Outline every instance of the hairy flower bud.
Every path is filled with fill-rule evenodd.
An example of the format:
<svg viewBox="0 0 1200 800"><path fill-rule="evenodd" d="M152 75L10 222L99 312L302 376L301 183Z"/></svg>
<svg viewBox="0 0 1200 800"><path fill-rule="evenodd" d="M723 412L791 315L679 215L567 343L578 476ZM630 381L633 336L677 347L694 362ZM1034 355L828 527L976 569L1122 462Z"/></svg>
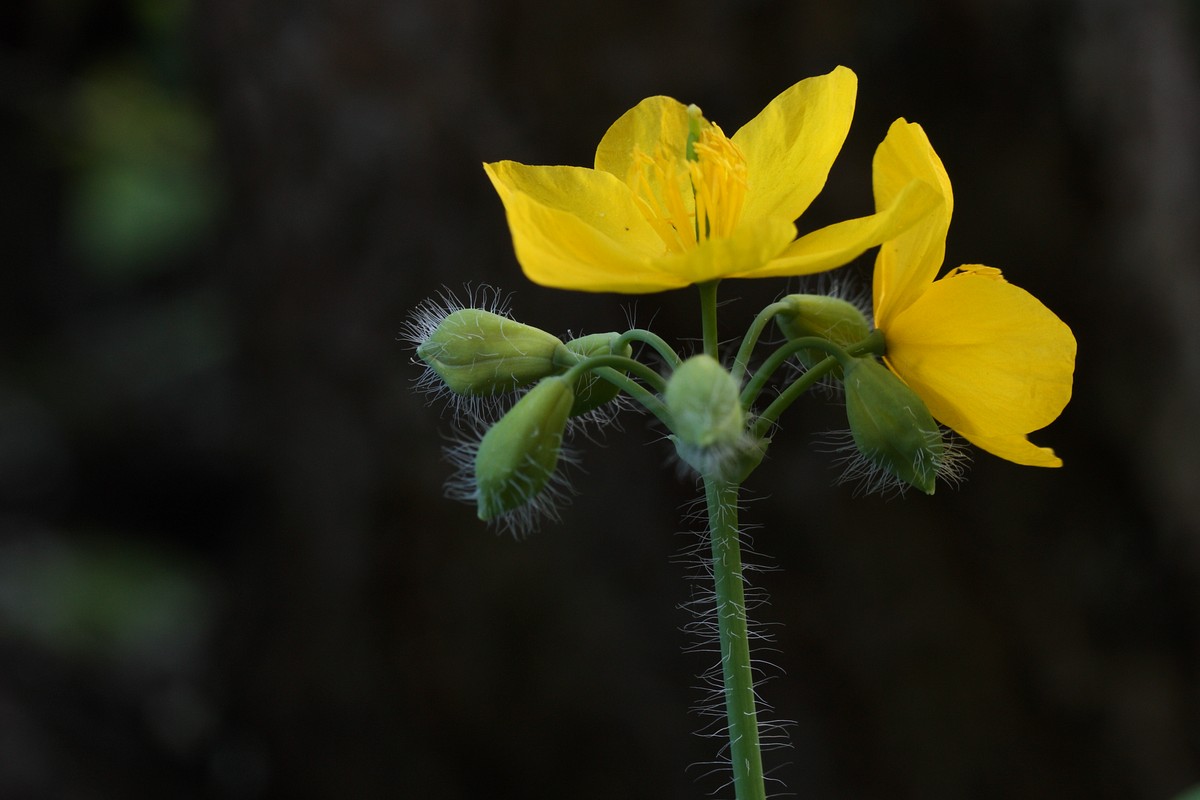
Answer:
<svg viewBox="0 0 1200 800"><path fill-rule="evenodd" d="M853 439L858 449L873 465L928 494L933 494L938 473L948 464L949 455L940 429L919 397L884 366L873 358L855 358L846 365L845 386L847 415Z"/></svg>
<svg viewBox="0 0 1200 800"><path fill-rule="evenodd" d="M673 373L667 385L664 398L673 421L673 431L681 442L691 446L704 448L733 442L743 433L745 416L740 404L738 387L731 375L710 355L698 355L684 361Z"/></svg>
<svg viewBox="0 0 1200 800"><path fill-rule="evenodd" d="M557 466L565 426L576 397L569 381L559 375L543 379L527 393L497 422L487 431L479 445L475 460L476 498L478 518L488 520L529 503L546 486Z"/></svg>
<svg viewBox="0 0 1200 800"><path fill-rule="evenodd" d="M485 396L511 391L561 371L554 361L555 353L564 347L558 338L544 331L483 309L463 308L446 315L417 347L417 354L445 383L453 392L464 395Z"/></svg>
<svg viewBox="0 0 1200 800"><path fill-rule="evenodd" d="M574 384L575 400L570 416L579 416L595 409L613 400L619 392L619 387L589 372L580 377ZM602 355L617 355L629 358L632 354L632 346L627 343L617 346L619 333L603 333L583 336L566 342L566 349L584 358Z"/></svg>
<svg viewBox="0 0 1200 800"><path fill-rule="evenodd" d="M684 361L674 372L667 384L664 399L672 421L673 440L681 459L701 473L729 480L740 480L761 460L763 451L746 433L746 415L741 405L738 385L728 371L709 355L697 355Z"/></svg>
<svg viewBox="0 0 1200 800"><path fill-rule="evenodd" d="M778 314L775 319L779 328L789 340L812 336L823 338L842 348L848 347L865 339L870 333L870 327L863 313L855 305L840 298L822 295L795 294L784 298L781 302L789 305L788 311ZM807 367L812 367L829 355L824 350L808 349L798 352L797 357Z"/></svg>

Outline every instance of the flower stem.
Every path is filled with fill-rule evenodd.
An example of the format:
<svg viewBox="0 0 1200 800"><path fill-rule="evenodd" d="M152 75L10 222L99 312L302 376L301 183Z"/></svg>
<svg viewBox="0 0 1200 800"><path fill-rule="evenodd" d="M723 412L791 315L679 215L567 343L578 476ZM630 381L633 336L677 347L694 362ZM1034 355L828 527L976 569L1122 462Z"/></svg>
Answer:
<svg viewBox="0 0 1200 800"><path fill-rule="evenodd" d="M717 346L718 342L717 325L717 290L719 279L698 284L701 301L703 340L703 353L717 359Z"/></svg>
<svg viewBox="0 0 1200 800"><path fill-rule="evenodd" d="M802 350L817 349L827 352L831 356L842 360L847 357L845 351L827 340L816 337L802 337L788 342L777 349L760 367L743 389L741 399L743 408L749 409L772 375L791 357Z"/></svg>
<svg viewBox="0 0 1200 800"><path fill-rule="evenodd" d="M751 428L753 435L760 438L764 437L781 414L803 393L838 364L836 357L830 356L809 369L776 397L764 412L755 419Z"/></svg>
<svg viewBox="0 0 1200 800"><path fill-rule="evenodd" d="M882 355L886 350L883 335L878 331L874 331L864 339L844 349L827 340L816 337L803 337L791 340L780 347L764 362L744 387L741 394L741 404L748 411L770 378L789 358L802 350L820 350L826 352L836 362L823 365L815 365L812 371L821 366L820 371L811 377L815 380L828 372L837 361L843 362L850 357L862 357L869 354ZM809 382L795 385L787 390L793 392L788 400L775 411L772 420L809 386ZM772 403L772 408L776 408L777 403Z"/></svg>
<svg viewBox="0 0 1200 800"><path fill-rule="evenodd" d="M649 330L641 329L632 329L620 335L618 339L618 344L625 344L632 341L638 341L648 345L654 349L672 369L677 368L682 361L672 347L663 339Z"/></svg>
<svg viewBox="0 0 1200 800"><path fill-rule="evenodd" d="M603 355L585 357L578 360L564 373L564 377L573 380L579 377L580 373L605 367L621 370L634 374L650 385L658 392L664 391L666 387L666 381L662 376L646 365L633 359L613 354L601 354Z"/></svg>
<svg viewBox="0 0 1200 800"><path fill-rule="evenodd" d="M705 485L710 527L715 592L731 761L737 800L765 800L765 788L750 656L745 597L737 520L739 485L705 477Z"/></svg>
<svg viewBox="0 0 1200 800"><path fill-rule="evenodd" d="M607 367L599 367L594 370L597 376L613 384L639 402L649 411L655 415L664 425L670 428L672 423L672 418L665 404L656 396L618 370Z"/></svg>
<svg viewBox="0 0 1200 800"><path fill-rule="evenodd" d="M744 336L742 344L737 354L731 373L736 381L740 383L749 363L750 356L761 335L763 329L773 317L789 308L787 303L777 302L769 305L759 312Z"/></svg>

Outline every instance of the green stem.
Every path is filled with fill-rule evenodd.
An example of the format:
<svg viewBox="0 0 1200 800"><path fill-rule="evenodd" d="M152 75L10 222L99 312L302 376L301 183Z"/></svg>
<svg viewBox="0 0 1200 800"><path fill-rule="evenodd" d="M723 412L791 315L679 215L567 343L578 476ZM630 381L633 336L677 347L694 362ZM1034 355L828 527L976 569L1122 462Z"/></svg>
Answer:
<svg viewBox="0 0 1200 800"><path fill-rule="evenodd" d="M680 357L668 343L660 337L649 330L641 329L632 329L618 336L617 346L621 346L632 341L638 341L648 345L655 350L672 369L677 368L681 361Z"/></svg>
<svg viewBox="0 0 1200 800"><path fill-rule="evenodd" d="M563 375L567 380L576 380L581 373L605 367L631 373L643 380L660 393L666 390L666 381L661 375L646 365L633 359L614 354L605 354L583 358L573 364Z"/></svg>
<svg viewBox="0 0 1200 800"><path fill-rule="evenodd" d="M763 438L782 413L803 393L838 364L838 358L830 356L809 369L775 398L765 411L753 422L752 430L754 437Z"/></svg>
<svg viewBox="0 0 1200 800"><path fill-rule="evenodd" d="M750 356L760 337L763 329L773 317L789 308L788 304L781 302L777 302L769 305L760 312L747 330L735 359L731 373L735 381L740 383L747 368Z"/></svg>
<svg viewBox="0 0 1200 800"><path fill-rule="evenodd" d="M632 379L625 373L633 373L649 384L659 393L665 392L666 380L651 368L633 359L613 354L607 354L578 359L563 375L565 379L575 381L582 372L592 371L599 377L613 384L639 402L669 428L671 427L671 416L664 403L653 393Z"/></svg>
<svg viewBox="0 0 1200 800"><path fill-rule="evenodd" d="M749 409L772 375L793 355L799 351L813 349L828 353L831 357L844 362L847 358L864 356L868 354L881 355L885 352L885 342L881 332L873 331L867 337L844 349L825 339L818 337L803 337L791 340L780 347L763 363L743 389L741 396L742 409ZM807 383L799 391L806 389Z"/></svg>
<svg viewBox="0 0 1200 800"><path fill-rule="evenodd" d="M731 761L737 800L766 800L765 788L751 665L745 597L737 519L738 485L705 477L705 488L709 516L715 592Z"/></svg>
<svg viewBox="0 0 1200 800"><path fill-rule="evenodd" d="M791 340L775 350L759 368L743 389L741 396L741 402L744 409L749 409L772 375L793 355L803 350L816 349L821 350L840 360L847 357L845 351L825 339L817 337L804 337Z"/></svg>
<svg viewBox="0 0 1200 800"><path fill-rule="evenodd" d="M701 300L703 340L703 353L717 359L717 346L718 342L717 327L717 290L719 279L698 284Z"/></svg>
<svg viewBox="0 0 1200 800"><path fill-rule="evenodd" d="M847 353L853 356L860 357L869 353L878 356L884 356L886 353L886 343L884 335L882 331L875 329L868 336L847 348Z"/></svg>
<svg viewBox="0 0 1200 800"><path fill-rule="evenodd" d="M659 398L618 370L607 367L599 367L594 370L597 376L610 382L642 404L646 409L652 413L669 429L673 426L671 416L666 406Z"/></svg>

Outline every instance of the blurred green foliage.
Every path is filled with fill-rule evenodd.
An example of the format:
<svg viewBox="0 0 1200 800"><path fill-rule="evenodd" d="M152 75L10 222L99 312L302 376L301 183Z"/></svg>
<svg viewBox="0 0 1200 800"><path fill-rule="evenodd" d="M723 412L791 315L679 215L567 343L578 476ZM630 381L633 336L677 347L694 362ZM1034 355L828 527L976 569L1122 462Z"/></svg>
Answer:
<svg viewBox="0 0 1200 800"><path fill-rule="evenodd" d="M194 245L212 220L220 191L210 163L212 136L210 122L190 96L172 91L156 82L145 64L134 62L98 65L79 79L73 100L78 140L78 170L72 192L69 222L72 239L86 264L113 278L168 268L173 256Z"/></svg>
<svg viewBox="0 0 1200 800"><path fill-rule="evenodd" d="M110 10L97 3L76 3L46 11L47 19L57 17L59 25L83 36L93 17L108 11L124 23L126 39L122 46L104 48L87 55L65 92L60 139L63 163L69 167L65 221L68 243L83 266L102 278L119 281L168 270L206 233L218 209L221 182L214 168L212 124L190 84L189 49L183 43L191 9L187 0L160 2L130 0Z"/></svg>
<svg viewBox="0 0 1200 800"><path fill-rule="evenodd" d="M99 666L143 671L156 669L179 670L198 657L213 618L209 591L198 569L178 557L135 542L105 536L61 538L47 535L6 542L0 549L0 635L18 638L64 657L92 662Z"/></svg>

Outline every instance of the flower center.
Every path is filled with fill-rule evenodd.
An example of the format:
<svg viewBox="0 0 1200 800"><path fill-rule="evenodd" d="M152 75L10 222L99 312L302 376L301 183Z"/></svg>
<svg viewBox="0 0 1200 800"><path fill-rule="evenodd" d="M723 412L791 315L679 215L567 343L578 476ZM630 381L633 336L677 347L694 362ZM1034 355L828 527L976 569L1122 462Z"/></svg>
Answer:
<svg viewBox="0 0 1200 800"><path fill-rule="evenodd" d="M696 105L688 107L689 133L685 153L669 151L660 143L652 156L637 148L634 153L633 175L629 182L644 215L671 252L683 252L710 238L725 238L731 235L741 216L747 185L745 156L718 126L705 120Z"/></svg>

